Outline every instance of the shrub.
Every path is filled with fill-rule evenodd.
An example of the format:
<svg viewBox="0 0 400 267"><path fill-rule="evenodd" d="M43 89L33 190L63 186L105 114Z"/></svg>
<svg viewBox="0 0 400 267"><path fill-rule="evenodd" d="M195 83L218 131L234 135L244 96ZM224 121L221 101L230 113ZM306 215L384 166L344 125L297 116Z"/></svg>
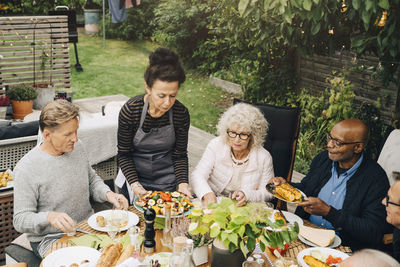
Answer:
<svg viewBox="0 0 400 267"><path fill-rule="evenodd" d="M37 97L37 93L32 86L28 85L17 85L12 87L6 91L6 95L11 99L9 100L22 101L33 100Z"/></svg>
<svg viewBox="0 0 400 267"><path fill-rule="evenodd" d="M155 25L155 30L152 39L164 46L175 49L187 66L192 67L199 65L199 62L194 58L192 56L202 42L206 40L208 36L208 28L207 30L208 19L213 9L211 5L205 0L162 0L155 13L155 17L154 21Z"/></svg>

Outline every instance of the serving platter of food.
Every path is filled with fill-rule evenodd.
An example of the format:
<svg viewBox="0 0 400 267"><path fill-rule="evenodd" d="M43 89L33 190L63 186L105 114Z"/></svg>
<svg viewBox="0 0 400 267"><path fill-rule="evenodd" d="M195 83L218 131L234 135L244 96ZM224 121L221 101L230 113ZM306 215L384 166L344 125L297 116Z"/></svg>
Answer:
<svg viewBox="0 0 400 267"><path fill-rule="evenodd" d="M67 247L56 250L44 258L42 265L44 267L56 267L54 266L76 267L84 265L91 263L95 264L99 260L101 253L95 249L89 247L81 246L73 246L71 247Z"/></svg>
<svg viewBox="0 0 400 267"><path fill-rule="evenodd" d="M5 171L0 171L0 191L6 190L8 189L12 189L14 184L12 171L10 170L3 170Z"/></svg>
<svg viewBox="0 0 400 267"><path fill-rule="evenodd" d="M295 188L291 185L288 183L283 183L279 186L275 186L275 185L270 183L266 185L266 187L267 191L274 195L274 197L275 197L283 201L290 203L299 203L303 202L306 197L306 195L301 191Z"/></svg>
<svg viewBox="0 0 400 267"><path fill-rule="evenodd" d="M350 256L345 253L334 249L322 247L313 247L302 250L298 253L297 258L298 263L303 267L328 267L336 265L344 260Z"/></svg>
<svg viewBox="0 0 400 267"><path fill-rule="evenodd" d="M190 199L185 195L181 193L176 191L172 192L158 191L149 191L146 195L139 197L135 197L134 202L135 208L142 212L149 208L154 209L157 217L165 218L165 209L164 207L168 202L171 206L171 217L179 217L189 214L194 205Z"/></svg>
<svg viewBox="0 0 400 267"><path fill-rule="evenodd" d="M122 219L120 220L120 231L124 231L128 229L133 226L137 225L139 221L139 218L135 213L127 211L119 210L105 210L96 213L89 217L88 222L88 224L92 229L103 232L107 232L108 231L107 222L112 214L113 213L121 213L116 215L120 215Z"/></svg>

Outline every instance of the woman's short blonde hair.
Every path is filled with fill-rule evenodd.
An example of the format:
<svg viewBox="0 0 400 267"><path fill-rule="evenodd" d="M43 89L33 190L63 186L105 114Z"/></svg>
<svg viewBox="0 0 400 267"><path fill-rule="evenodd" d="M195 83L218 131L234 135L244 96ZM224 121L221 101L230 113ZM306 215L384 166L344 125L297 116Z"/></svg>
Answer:
<svg viewBox="0 0 400 267"><path fill-rule="evenodd" d="M239 128L243 131L247 131L251 133L249 144L249 148L257 147L262 146L266 138L269 124L259 109L249 104L243 103L239 103L234 105L224 112L220 118L217 126L218 134L223 137L224 141L228 143L228 136L227 131L232 127Z"/></svg>
<svg viewBox="0 0 400 267"><path fill-rule="evenodd" d="M70 120L75 118L79 118L79 107L76 105L65 100L56 100L46 104L42 110L40 116L39 123L40 129L43 133L43 129L48 128L54 129L62 124Z"/></svg>

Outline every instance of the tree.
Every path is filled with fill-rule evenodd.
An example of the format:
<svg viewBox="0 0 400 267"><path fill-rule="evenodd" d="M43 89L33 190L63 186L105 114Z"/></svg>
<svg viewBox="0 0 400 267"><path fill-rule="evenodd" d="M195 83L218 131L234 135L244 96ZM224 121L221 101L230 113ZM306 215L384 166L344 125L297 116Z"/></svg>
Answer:
<svg viewBox="0 0 400 267"><path fill-rule="evenodd" d="M252 37L252 43L263 42L266 47L279 40L292 47L296 47L307 53L331 54L337 50L347 49L355 51L359 55L368 52L374 53L380 60L380 64L387 74L386 79L393 78L393 73L397 69L400 59L400 11L400 0L309 0L239 0L238 10L241 17L246 19L246 25L240 25L249 29L248 35Z"/></svg>

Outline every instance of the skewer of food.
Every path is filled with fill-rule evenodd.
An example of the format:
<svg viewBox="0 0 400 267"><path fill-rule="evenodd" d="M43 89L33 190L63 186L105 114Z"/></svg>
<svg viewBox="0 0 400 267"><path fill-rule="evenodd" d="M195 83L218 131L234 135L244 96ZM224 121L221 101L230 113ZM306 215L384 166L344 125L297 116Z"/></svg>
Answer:
<svg viewBox="0 0 400 267"><path fill-rule="evenodd" d="M136 199L135 204L139 207L146 209L150 208L154 209L157 215L165 215L165 206L168 202L171 206L171 216L178 216L190 210L194 206L190 199L185 195L181 193L176 191L172 192L156 191L151 191L145 195Z"/></svg>

